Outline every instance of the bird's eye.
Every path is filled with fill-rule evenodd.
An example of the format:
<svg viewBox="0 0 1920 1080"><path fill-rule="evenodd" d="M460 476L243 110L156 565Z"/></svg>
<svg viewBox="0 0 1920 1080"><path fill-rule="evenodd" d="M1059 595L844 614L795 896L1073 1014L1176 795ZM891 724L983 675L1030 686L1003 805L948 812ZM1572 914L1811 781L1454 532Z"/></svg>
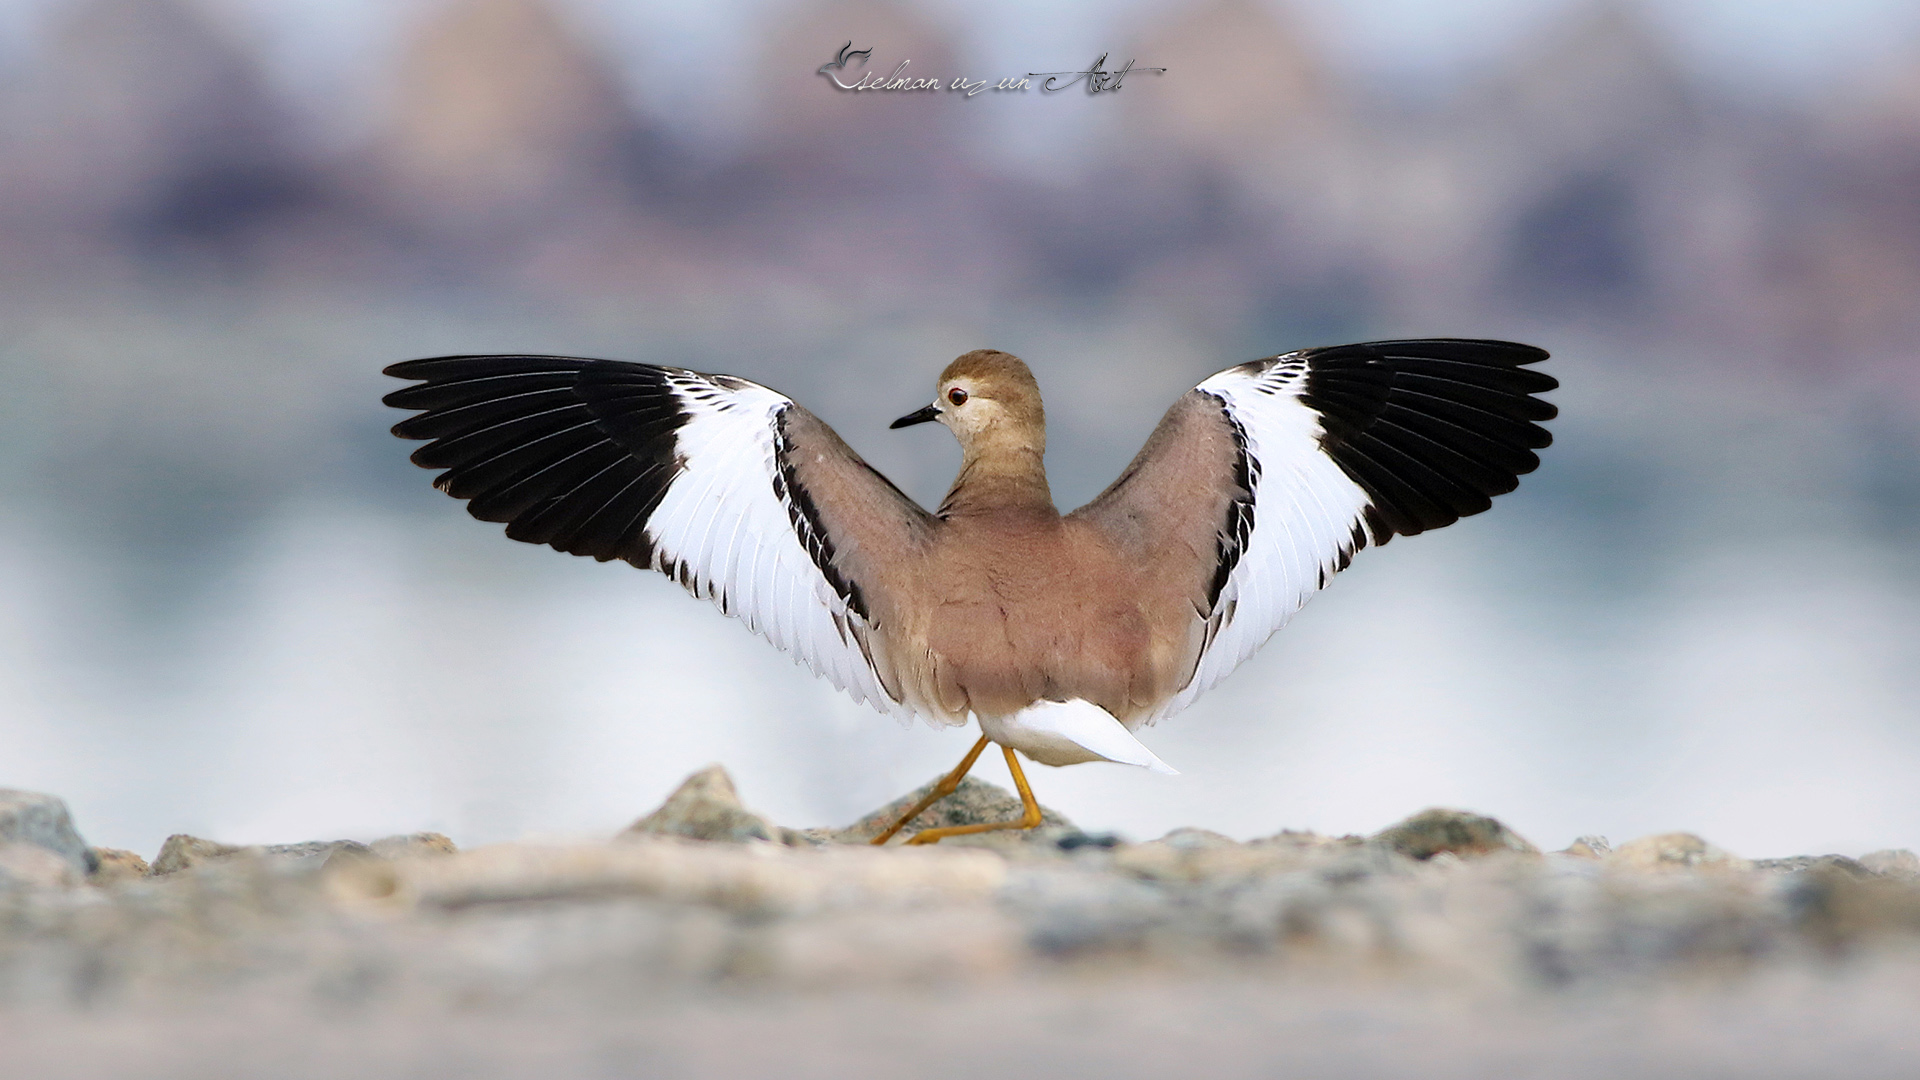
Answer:
<svg viewBox="0 0 1920 1080"><path fill-rule="evenodd" d="M963 389L955 387L948 392L947 397L951 404L955 406L962 405L968 400L968 393Z"/></svg>

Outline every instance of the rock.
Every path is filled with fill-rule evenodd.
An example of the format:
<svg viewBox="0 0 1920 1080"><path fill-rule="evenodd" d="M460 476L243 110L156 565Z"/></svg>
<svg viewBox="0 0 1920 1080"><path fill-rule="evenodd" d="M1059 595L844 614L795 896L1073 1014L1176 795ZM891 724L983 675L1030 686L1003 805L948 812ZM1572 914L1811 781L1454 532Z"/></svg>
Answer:
<svg viewBox="0 0 1920 1080"><path fill-rule="evenodd" d="M337 902L354 903L391 900L400 888L400 875L394 860L384 856L373 855L361 856L349 855L345 857L329 857L321 867L322 889L329 898Z"/></svg>
<svg viewBox="0 0 1920 1080"><path fill-rule="evenodd" d="M1337 837L1326 836L1310 831L1283 830L1279 833L1249 842L1258 845L1273 845L1294 848L1328 848L1349 849L1367 843L1366 838L1351 834ZM1182 829L1169 834L1169 836L1190 831Z"/></svg>
<svg viewBox="0 0 1920 1080"><path fill-rule="evenodd" d="M346 840L328 842L314 841L260 846L256 851L265 856L297 860L325 857L344 850L359 854L372 854L366 844Z"/></svg>
<svg viewBox="0 0 1920 1080"><path fill-rule="evenodd" d="M1056 846L1064 851L1073 851L1085 848L1092 849L1113 849L1125 845L1125 840L1118 834L1109 832L1103 833L1088 833L1077 831L1063 833L1056 841Z"/></svg>
<svg viewBox="0 0 1920 1080"><path fill-rule="evenodd" d="M102 885L137 879L148 874L150 870L148 862L136 853L120 849L102 848L91 848L95 869L89 878L92 883Z"/></svg>
<svg viewBox="0 0 1920 1080"><path fill-rule="evenodd" d="M1861 857L1860 864L1871 872L1895 879L1911 881L1920 879L1920 856L1908 849L1890 849L1873 852Z"/></svg>
<svg viewBox="0 0 1920 1080"><path fill-rule="evenodd" d="M1839 855L1795 856L1785 858L1756 860L1752 862L1752 869L1781 873L1798 873L1817 868L1828 868L1856 879L1862 879L1874 876L1874 872L1855 860Z"/></svg>
<svg viewBox="0 0 1920 1080"><path fill-rule="evenodd" d="M700 840L740 843L752 840L786 842L789 831L746 809L740 801L733 783L724 767L716 764L691 775L655 811L632 824L622 835L677 836Z"/></svg>
<svg viewBox="0 0 1920 1080"><path fill-rule="evenodd" d="M661 1008L717 1009L710 1032L757 1031L769 1055L785 1054L786 1040L731 1013L744 989L838 1015L918 993L930 1011L984 979L989 997L1020 991L1069 1003L1034 1020L1065 1039L1083 1022L1077 996L1086 986L1132 985L1123 1034L1146 1046L1157 1033L1136 1027L1191 986L1213 986L1223 1005L1284 984L1315 996L1335 984L1417 993L1508 988L1527 1000L1558 997L1569 1014L1605 997L1768 972L1825 992L1828 974L1908 965L1869 998L1892 1019L1920 981L1920 883L1896 875L1920 862L1907 852L1765 860L1754 873L1704 873L1701 868L1751 866L1688 834L1646 838L1615 850L1593 835L1544 858L1492 818L1433 809L1371 837L1286 832L1243 842L1205 829L1179 828L1145 844L1087 835L1063 823L918 848L858 844L899 813L904 800L811 845L772 842L792 835L744 807L723 770L691 776L662 807L616 841L500 844L462 851L437 833L243 847L190 836L171 837L145 881L137 855L100 849L90 880L59 854L18 841L0 845L0 1031L17 1005L93 1010L198 1008L249 1025L260 1001L293 1016L329 1015L341 1005L394 1017L393 1039L411 1035L411 1017L466 1011L479 1031L522 1007L555 1016L604 1008L616 1023ZM975 779L914 827L1015 820L1020 805L1011 793ZM1302 1018L1302 1031L1336 1020L1334 1013ZM965 1020L966 1037L992 1026Z"/></svg>
<svg viewBox="0 0 1920 1080"><path fill-rule="evenodd" d="M1606 861L1610 868L1643 871L1667 871L1689 869L1728 871L1744 871L1753 868L1751 862L1727 852L1690 833L1677 832L1643 837L1623 845L1609 856Z"/></svg>
<svg viewBox="0 0 1920 1080"><path fill-rule="evenodd" d="M454 842L444 835L433 832L421 832L411 834L391 836L376 840L368 846L373 854L388 859L455 854L458 850Z"/></svg>
<svg viewBox="0 0 1920 1080"><path fill-rule="evenodd" d="M1495 819L1458 810L1435 808L1424 811L1382 831L1371 838L1373 842L1414 859L1426 860L1444 851L1463 856L1485 855L1503 851L1538 855L1538 849Z"/></svg>
<svg viewBox="0 0 1920 1080"><path fill-rule="evenodd" d="M74 828L68 809L63 801L55 796L19 790L0 789L0 843L14 842L35 845L63 857L78 875L84 875L91 869L87 845Z"/></svg>
<svg viewBox="0 0 1920 1080"><path fill-rule="evenodd" d="M891 843L903 843L915 833L930 828L998 822L1018 819L1025 809L1017 796L1002 787L971 777L963 779L954 792L926 809L904 828ZM841 843L865 843L881 833L912 805L931 791L940 781L936 779L875 811L846 828L828 833L828 838ZM1042 806L1042 827L1024 833L984 834L1006 838L1044 841L1053 846L1062 835L1061 829L1078 832L1064 816Z"/></svg>
<svg viewBox="0 0 1920 1080"><path fill-rule="evenodd" d="M933 848L891 852L843 846L799 849L767 845L738 846L691 842L683 838L642 834L626 836L623 843L566 845L504 844L473 849L448 857L391 864L398 877L395 895L401 902L447 908L526 901L638 896L754 914L793 913L861 905L912 906L987 900L1007 878L1006 860L986 851Z"/></svg>
<svg viewBox="0 0 1920 1080"><path fill-rule="evenodd" d="M1909 881L1880 877L1853 860L1821 859L1793 876L1787 897L1797 928L1817 943L1834 950L1854 947L1873 937L1899 935L1910 939L1920 935L1920 887ZM1855 869L1839 864L1843 861Z"/></svg>
<svg viewBox="0 0 1920 1080"><path fill-rule="evenodd" d="M1008 916L982 904L902 911L878 920L865 911L836 912L803 921L779 921L747 932L733 954L729 975L771 980L808 988L899 983L933 983L949 987L957 981L1004 975L1014 970L1025 953L1019 929Z"/></svg>
<svg viewBox="0 0 1920 1080"><path fill-rule="evenodd" d="M228 859L248 853L248 848L223 844L185 834L175 834L167 838L148 871L151 876L164 876L210 862Z"/></svg>
<svg viewBox="0 0 1920 1080"><path fill-rule="evenodd" d="M1210 1076L1213 1050L1231 1041L1325 1037L1324 1053L1280 1064L1303 1074L1375 1040L1407 1037L1396 1023L1355 1022L1344 992L1485 1031L1518 1027L1560 1039L1567 1016L1596 1017L1577 1037L1609 1053L1627 1029L1617 1004L1650 1001L1649 1027L1684 1028L1673 1002L1731 986L1717 1009L1731 1013L1788 991L1814 1002L1863 977L1823 1023L1878 1017L1867 1033L1888 1043L1907 1030L1920 969L1920 885L1890 875L1907 857L1776 859L1776 873L1640 872L1738 863L1693 836L1649 838L1599 859L1605 843L1582 837L1587 854L1522 857L1472 853L1524 850L1485 819L1429 813L1380 838L1284 833L1243 842L1201 829L1178 829L1150 842L1104 844L1075 831L1069 847L1000 832L1005 849L722 843L642 832L585 843L507 843L458 852L439 836L240 847L175 836L159 865L175 877L89 889L62 857L25 843L0 849L0 1027L7 1075L81 1075L81 1071L18 1067L20 1035L65 1014L78 1024L54 1051L117 1039L138 1072L233 1073L232 1061L158 1060L177 1017L203 1017L231 1031L266 1030L279 1056L243 1074L283 1075L288 1054L312 1056L316 1047L423 1046L416 1061L361 1060L363 1075L484 1074L446 1049L498 1031L542 1045L632 1038L638 1018L765 1052L754 1067L709 1075L787 1075L792 1039L827 1016L847 1017L855 1051L941 1025L968 1046L1018 1012L1047 1047L1026 1061L1078 1060L1092 1017L1116 1017L1110 1039L1149 1075L1183 1064ZM954 810L920 824L1011 817L1014 797L975 781ZM1699 1075L1707 1066L1667 1069L1657 1042L1641 1057L1550 1076ZM1154 1018L1197 992L1211 995L1190 1042L1153 1055L1171 1031ZM1796 1060L1784 1075L1909 1075L1911 1070ZM545 1070L513 1044L497 1055L515 1075L587 1075L600 1065ZM1784 997L1765 1023L1804 1039L1798 997ZM727 803L721 774L688 791L678 808ZM137 858L101 850L95 882L137 872ZM1424 1058L1379 1075L1429 1075L1438 1052L1430 1039L1408 1049ZM948 1007L972 993L1000 1011L955 1015ZM847 1076L875 1072L863 1057L828 1062ZM1255 1015L1247 1003L1281 991L1293 997ZM750 999L778 1004L780 1014L743 1013ZM1127 988L1094 1010L1083 995ZM1211 1028L1220 1014L1245 1018L1243 1028ZM1526 1008L1490 1014L1502 994ZM196 1036L217 1056L222 1030ZM554 1028L582 1016L610 1026ZM462 1026L419 1033L450 1015ZM891 1019L873 1010L914 1001ZM1265 1076L1276 1058L1239 1071Z"/></svg>
<svg viewBox="0 0 1920 1080"><path fill-rule="evenodd" d="M0 842L0 889L13 888L51 889L72 887L82 881L82 875L67 857L37 844L16 841Z"/></svg>
<svg viewBox="0 0 1920 1080"><path fill-rule="evenodd" d="M322 868L344 860L373 860L385 857L369 845L350 840L310 841L284 844L235 846L183 834L168 837L148 872L150 876L163 876L205 864L245 857L271 860L277 865L290 868ZM411 841L411 837L393 837L384 842L393 851L396 842ZM435 834L420 834L435 837L450 848L451 842ZM423 846L432 846L431 842L423 842Z"/></svg>
<svg viewBox="0 0 1920 1080"><path fill-rule="evenodd" d="M1131 880L1084 865L1031 863L1014 869L1001 896L1001 907L1018 915L1027 928L1029 944L1045 955L1063 956L1101 952L1137 952L1154 932L1165 929L1189 912L1159 880ZM1123 853L1149 847L1166 853L1174 850L1159 842L1122 849Z"/></svg>
<svg viewBox="0 0 1920 1080"><path fill-rule="evenodd" d="M1222 834L1208 830L1191 827L1182 827L1169 832L1157 842L1179 850L1192 851L1242 846L1238 842Z"/></svg>
<svg viewBox="0 0 1920 1080"><path fill-rule="evenodd" d="M1181 830L1163 839L1120 848L1115 851L1112 864L1115 869L1139 878L1167 882L1196 882L1251 875L1269 868L1276 861L1269 852L1229 841L1223 844L1192 843L1192 834L1202 830Z"/></svg>
<svg viewBox="0 0 1920 1080"><path fill-rule="evenodd" d="M327 867L343 861L373 861L379 858L368 845L349 840L337 840L329 842L310 841L291 844L270 845L246 850L264 857L299 866Z"/></svg>
<svg viewBox="0 0 1920 1080"><path fill-rule="evenodd" d="M1208 830L1184 828L1172 831L1159 840L1115 848L1110 865L1117 871L1151 881L1182 884L1223 884L1242 881L1270 874L1330 865L1361 848L1358 838L1332 839L1311 833L1287 832L1243 844Z"/></svg>
<svg viewBox="0 0 1920 1080"><path fill-rule="evenodd" d="M326 869L345 861L372 862L390 859L451 854L458 850L450 839L438 833L419 833L386 837L369 844L351 840L314 841L269 845L231 845L179 833L168 838L150 868L131 853L115 852L116 858L131 859L149 876L163 876L199 866L245 857L269 860L285 869Z"/></svg>

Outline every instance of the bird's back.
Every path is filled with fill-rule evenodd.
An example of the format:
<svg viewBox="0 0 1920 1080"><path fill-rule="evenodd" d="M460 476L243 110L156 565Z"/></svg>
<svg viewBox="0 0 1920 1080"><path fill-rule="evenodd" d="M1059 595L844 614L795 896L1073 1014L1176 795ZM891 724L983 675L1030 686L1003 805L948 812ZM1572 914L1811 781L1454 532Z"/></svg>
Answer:
<svg viewBox="0 0 1920 1080"><path fill-rule="evenodd" d="M1143 597L1142 568L1128 564L1095 530L1052 511L1032 511L947 518L929 540L923 571L902 628L912 645L922 645L946 700L961 694L975 713L1008 716L1041 700L1088 700L1125 719L1149 698L1172 692L1172 673L1154 659L1173 650L1155 647L1157 635Z"/></svg>

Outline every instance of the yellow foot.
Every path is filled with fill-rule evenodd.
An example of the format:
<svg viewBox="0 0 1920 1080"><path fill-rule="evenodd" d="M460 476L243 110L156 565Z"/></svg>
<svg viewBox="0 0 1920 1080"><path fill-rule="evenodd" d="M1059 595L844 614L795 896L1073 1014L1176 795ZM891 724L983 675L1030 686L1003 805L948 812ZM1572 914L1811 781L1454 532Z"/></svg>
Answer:
<svg viewBox="0 0 1920 1080"><path fill-rule="evenodd" d="M932 804L954 792L961 781L973 766L990 740L983 735L956 768L934 786L932 790L912 807L889 828L869 842L874 845L883 845Z"/></svg>
<svg viewBox="0 0 1920 1080"><path fill-rule="evenodd" d="M1021 817L1012 821L943 827L924 830L916 834L906 842L910 845L934 844L946 837L995 831L1034 828L1042 823L1042 811L1031 791L1014 751L1003 746L1005 757L1025 809ZM983 738L963 765L968 767L987 741Z"/></svg>

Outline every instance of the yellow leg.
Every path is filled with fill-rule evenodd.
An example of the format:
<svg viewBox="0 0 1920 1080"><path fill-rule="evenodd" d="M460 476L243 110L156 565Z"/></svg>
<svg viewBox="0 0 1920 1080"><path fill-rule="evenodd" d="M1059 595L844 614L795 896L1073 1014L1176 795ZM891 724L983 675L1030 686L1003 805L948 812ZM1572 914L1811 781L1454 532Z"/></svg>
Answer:
<svg viewBox="0 0 1920 1080"><path fill-rule="evenodd" d="M1030 829L1042 824L1042 811L1031 791L1014 751L1010 748L1002 747L1006 760L1024 807L1022 817L1012 821L943 827L924 830L909 838L908 845L931 844L949 836L1015 829Z"/></svg>
<svg viewBox="0 0 1920 1080"><path fill-rule="evenodd" d="M936 784L932 790L901 817L890 828L869 842L874 845L883 845L909 823L934 803L955 791L961 781L973 766L990 740L983 735L954 770Z"/></svg>

